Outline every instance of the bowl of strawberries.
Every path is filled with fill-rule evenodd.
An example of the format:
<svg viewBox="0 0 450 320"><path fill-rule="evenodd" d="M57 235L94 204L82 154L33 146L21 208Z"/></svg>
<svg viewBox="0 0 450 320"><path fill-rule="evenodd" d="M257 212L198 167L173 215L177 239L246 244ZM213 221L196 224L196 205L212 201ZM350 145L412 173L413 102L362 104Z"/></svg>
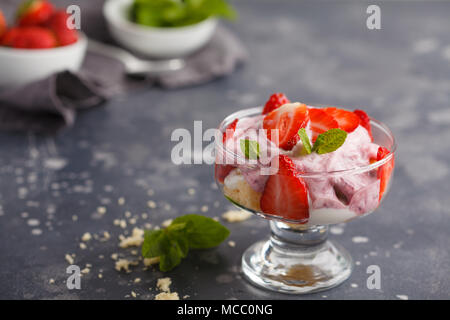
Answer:
<svg viewBox="0 0 450 320"><path fill-rule="evenodd" d="M0 87L9 87L23 85L46 77L50 75L65 70L78 71L83 61L87 47L87 38L80 32L70 27L68 22L71 17L64 9L57 9L47 0L28 0L18 7L14 22L8 25L1 9L0 14Z"/></svg>

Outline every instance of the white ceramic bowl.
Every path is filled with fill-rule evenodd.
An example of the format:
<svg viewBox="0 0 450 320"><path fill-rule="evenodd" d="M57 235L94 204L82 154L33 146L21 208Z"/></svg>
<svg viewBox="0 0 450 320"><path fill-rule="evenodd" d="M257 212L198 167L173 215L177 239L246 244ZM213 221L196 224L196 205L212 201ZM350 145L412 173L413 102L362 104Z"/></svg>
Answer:
<svg viewBox="0 0 450 320"><path fill-rule="evenodd" d="M85 56L87 45L87 39L85 35L80 32L78 41L73 44L61 47L46 49L18 49L0 46L0 87L12 87L21 85L44 78L54 73L65 70L76 71L80 68Z"/></svg>
<svg viewBox="0 0 450 320"><path fill-rule="evenodd" d="M103 12L110 32L115 40L120 44L130 50L145 56L159 58L166 58L183 57L199 49L207 43L211 38L217 24L217 19L213 18L208 19L196 24L182 27L169 27L163 28L144 26L129 21L128 16L133 0L107 0L104 5Z"/></svg>

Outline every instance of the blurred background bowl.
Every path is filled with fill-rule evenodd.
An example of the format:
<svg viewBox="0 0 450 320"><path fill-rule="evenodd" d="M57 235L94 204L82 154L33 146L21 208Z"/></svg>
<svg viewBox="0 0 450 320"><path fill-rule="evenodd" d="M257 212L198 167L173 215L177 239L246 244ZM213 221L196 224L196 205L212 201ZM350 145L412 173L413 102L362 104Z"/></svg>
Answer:
<svg viewBox="0 0 450 320"><path fill-rule="evenodd" d="M5 47L0 47L0 87L12 87L26 84L30 82L44 78L50 75L64 70L75 71L79 70L84 59L87 47L87 38L83 33L79 32L79 38L76 43L66 46L48 49L20 49Z"/></svg>
<svg viewBox="0 0 450 320"><path fill-rule="evenodd" d="M104 5L103 11L108 27L113 38L121 45L130 50L145 56L157 58L172 58L185 56L196 51L205 45L211 38L217 24L217 19L213 18L207 19L196 24L180 27L151 27L137 24L130 21L128 17L133 0L107 0Z"/></svg>

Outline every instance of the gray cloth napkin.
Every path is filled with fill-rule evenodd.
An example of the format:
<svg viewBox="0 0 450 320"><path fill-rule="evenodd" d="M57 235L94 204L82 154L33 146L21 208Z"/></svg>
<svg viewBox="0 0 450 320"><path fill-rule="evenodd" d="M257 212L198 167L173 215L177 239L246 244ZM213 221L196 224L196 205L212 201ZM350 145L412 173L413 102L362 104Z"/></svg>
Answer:
<svg viewBox="0 0 450 320"><path fill-rule="evenodd" d="M128 91L132 88L153 85L168 89L172 89L198 85L206 83L230 74L248 59L248 52L237 37L220 24L216 30L210 42L203 48L197 52L186 58L186 66L180 70L156 76L149 76L145 79L138 80L129 78L124 75L124 67L119 61L93 53L88 53L83 66L81 73L85 74L89 79L94 79L103 87L102 91L108 96Z"/></svg>
<svg viewBox="0 0 450 320"><path fill-rule="evenodd" d="M171 89L199 85L230 74L240 65L247 60L248 55L246 50L240 41L224 27L219 25L210 42L199 51L186 58L186 66L181 70L168 74L149 77L143 80L131 79L124 74L124 66L118 61L88 52L81 70L75 74L67 71L59 73L19 88L0 90L0 130L19 131L30 131L50 133L74 124L76 116L78 110L97 106L115 95L127 92L135 88L157 86ZM100 13L99 2L92 2L92 6L83 8L84 16L82 29L89 35L101 41L111 42Z"/></svg>
<svg viewBox="0 0 450 320"><path fill-rule="evenodd" d="M24 86L19 88L6 90L0 93L0 129L10 131L31 131L43 133L53 133L63 128L74 124L77 110L84 109L99 105L105 101L105 97L96 87L93 82L85 80L80 75L76 75L68 71L66 71L51 76L47 78Z"/></svg>

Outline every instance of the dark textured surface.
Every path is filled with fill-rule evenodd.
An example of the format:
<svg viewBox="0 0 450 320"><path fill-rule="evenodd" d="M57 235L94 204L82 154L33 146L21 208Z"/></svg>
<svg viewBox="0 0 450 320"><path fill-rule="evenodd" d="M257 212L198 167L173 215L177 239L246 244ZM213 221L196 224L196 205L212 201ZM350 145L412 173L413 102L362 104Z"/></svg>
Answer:
<svg viewBox="0 0 450 320"><path fill-rule="evenodd" d="M2 153L0 160L0 298L123 299L133 291L139 294L137 299L150 299L154 297L156 280L163 275L157 270L142 271L140 265L130 274L116 272L110 255L115 252L131 257L130 250L119 249L117 236L124 231L113 224L113 219L122 218L128 209L135 216L147 211L149 219L138 218L137 226L149 222L155 225L180 214L198 212L202 206L208 205L207 215L218 216L230 206L219 192L213 188L213 168L207 165L175 166L170 161L172 129L179 128L193 129L193 120L202 120L204 128L215 127L225 116L238 109L261 104L273 91L284 91L288 96L308 103L343 105L351 108L362 107L392 128L399 146L394 181L390 193L380 209L370 216L333 229L344 233L330 236L349 250L357 264L350 279L340 286L326 292L298 297L271 293L254 288L241 278L238 268L242 252L251 244L269 234L266 222L255 217L243 223L227 224L237 245L233 249L225 243L214 250L192 252L182 265L168 274L173 280L172 289L193 299L397 299L399 294L414 299L449 299L450 281L448 274L450 236L449 164L450 160L450 42L448 12L450 4L442 2L381 2L382 31L368 31L365 26L365 5L359 2L275 1L247 0L237 2L241 18L232 27L248 46L252 59L248 65L231 76L204 86L172 91L154 89L137 91L113 100L103 107L81 114L75 126L56 137L41 137L23 134L0 134ZM92 264L91 273L82 277L82 290L68 290L65 285L65 253L76 253L75 265ZM366 289L368 265L378 265L381 270L381 290ZM93 233L110 232L112 239L104 242L91 239L86 250L79 249L80 237L87 231ZM94 214L99 205L107 208L105 216ZM147 207L148 199L157 202L155 210ZM366 243L355 242L353 237L367 237ZM119 196L127 199L124 207L117 204ZM29 226L29 219L38 219L39 226ZM42 229L42 234L33 236L32 229ZM188 188L195 188L195 195L188 195ZM148 189L154 189L154 196L147 195ZM136 277L142 278L140 283L132 283ZM97 276L102 269L103 279Z"/></svg>

